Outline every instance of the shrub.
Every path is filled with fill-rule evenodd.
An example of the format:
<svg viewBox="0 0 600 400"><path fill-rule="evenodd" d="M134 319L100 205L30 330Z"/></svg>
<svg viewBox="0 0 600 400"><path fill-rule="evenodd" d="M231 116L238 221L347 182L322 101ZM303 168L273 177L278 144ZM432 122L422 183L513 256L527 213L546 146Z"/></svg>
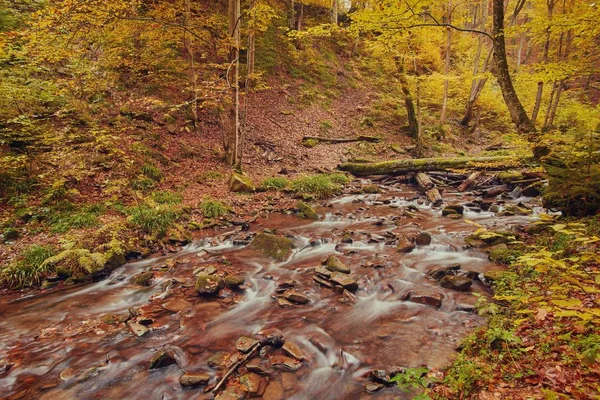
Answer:
<svg viewBox="0 0 600 400"><path fill-rule="evenodd" d="M160 204L169 205L173 205L180 204L183 199L181 195L177 193L174 193L170 191L160 191L152 193L152 198L156 203Z"/></svg>
<svg viewBox="0 0 600 400"><path fill-rule="evenodd" d="M320 174L318 175L309 175L301 177L292 181L290 186L292 191L298 194L307 195L311 195L319 199L329 197L340 192L341 188L340 184L337 183L332 180L331 175ZM333 180L340 181L339 175L337 176Z"/></svg>
<svg viewBox="0 0 600 400"><path fill-rule="evenodd" d="M225 215L229 213L229 208L221 202L214 200L210 199L206 199L199 204L199 207L203 214L207 218L218 218Z"/></svg>
<svg viewBox="0 0 600 400"><path fill-rule="evenodd" d="M282 177L272 177L264 180L261 184L262 188L269 190L269 189L280 190L281 190L287 187L289 183L289 179Z"/></svg>
<svg viewBox="0 0 600 400"><path fill-rule="evenodd" d="M141 170L142 174L151 179L154 181L159 182L162 180L163 176L162 172L156 166L149 164L144 164L141 168Z"/></svg>
<svg viewBox="0 0 600 400"><path fill-rule="evenodd" d="M47 275L50 269L47 265L44 265L44 261L51 257L55 254L55 250L49 246L32 245L23 251L19 257L0 272L0 285L12 288L19 288L39 285L44 277Z"/></svg>
<svg viewBox="0 0 600 400"><path fill-rule="evenodd" d="M160 205L155 207L151 207L145 204L136 207L132 207L129 211L130 216L129 219L132 224L142 229L145 233L153 235L157 237L164 237L168 230L175 225L175 223L179 216L178 212L170 207Z"/></svg>

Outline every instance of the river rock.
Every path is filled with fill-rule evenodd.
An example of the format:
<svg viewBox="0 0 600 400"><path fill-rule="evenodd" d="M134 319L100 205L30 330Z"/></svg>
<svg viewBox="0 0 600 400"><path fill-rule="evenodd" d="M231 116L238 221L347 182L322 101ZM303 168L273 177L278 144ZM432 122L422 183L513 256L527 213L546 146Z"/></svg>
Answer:
<svg viewBox="0 0 600 400"><path fill-rule="evenodd" d="M328 288L333 288L334 286L335 285L325 278L324 278L319 275L314 275L313 278L313 280L323 286L330 287Z"/></svg>
<svg viewBox="0 0 600 400"><path fill-rule="evenodd" d="M242 275L232 274L228 275L227 275L223 278L225 286L231 288L236 288L236 289L245 284L245 277Z"/></svg>
<svg viewBox="0 0 600 400"><path fill-rule="evenodd" d="M324 264L326 269L332 272L338 272L348 274L351 272L350 268L341 261L338 257L331 255L325 260Z"/></svg>
<svg viewBox="0 0 600 400"><path fill-rule="evenodd" d="M287 291L283 293L283 297L288 300L294 303L299 304L306 304L310 302L310 299L305 295L297 291L293 290L287 290Z"/></svg>
<svg viewBox="0 0 600 400"><path fill-rule="evenodd" d="M369 393L374 393L384 388L385 386L384 384L376 382L368 382L364 384L365 390Z"/></svg>
<svg viewBox="0 0 600 400"><path fill-rule="evenodd" d="M415 243L409 240L406 236L402 235L398 237L398 239L397 248L400 253L409 253L416 247Z"/></svg>
<svg viewBox="0 0 600 400"><path fill-rule="evenodd" d="M415 244L418 246L425 246L430 245L432 241L432 237L429 233L425 232L421 232L415 239Z"/></svg>
<svg viewBox="0 0 600 400"><path fill-rule="evenodd" d="M416 303L432 306L437 308L441 307L442 303L442 294L425 294L417 292L410 292L407 297L409 301Z"/></svg>
<svg viewBox="0 0 600 400"><path fill-rule="evenodd" d="M380 188L376 185L367 185L362 188L362 192L366 194L377 194L381 192Z"/></svg>
<svg viewBox="0 0 600 400"><path fill-rule="evenodd" d="M536 182L524 188L521 193L523 196L530 197L534 197L539 196L542 192L543 188L543 184L539 182Z"/></svg>
<svg viewBox="0 0 600 400"><path fill-rule="evenodd" d="M292 306L295 304L282 297L279 297L277 300L279 307L283 308L287 308Z"/></svg>
<svg viewBox="0 0 600 400"><path fill-rule="evenodd" d="M193 304L181 298L174 298L165 303L162 304L162 306L165 310L173 312L179 312L191 307L192 305Z"/></svg>
<svg viewBox="0 0 600 400"><path fill-rule="evenodd" d="M440 280L441 287L447 288L458 291L467 291L471 288L472 284L472 280L465 276L459 275L453 276L447 275Z"/></svg>
<svg viewBox="0 0 600 400"><path fill-rule="evenodd" d="M443 278L448 275L456 275L456 273L460 270L461 266L459 264L455 264L450 266L441 268L433 271L428 274L434 279L439 281Z"/></svg>
<svg viewBox="0 0 600 400"><path fill-rule="evenodd" d="M443 209L442 210L442 216L458 215L461 215L454 209L449 208L445 208Z"/></svg>
<svg viewBox="0 0 600 400"><path fill-rule="evenodd" d="M156 369L165 367L171 365L176 364L177 362L174 355L170 352L166 351L159 351L154 355L150 361L149 369Z"/></svg>
<svg viewBox="0 0 600 400"><path fill-rule="evenodd" d="M232 172L229 181L229 189L233 192L251 192L255 191L255 187L253 183L249 177L245 174L236 172Z"/></svg>
<svg viewBox="0 0 600 400"><path fill-rule="evenodd" d="M285 261L291 256L293 248L293 241L285 237L279 236L270 233L262 232L257 234L253 241L251 242L250 247L261 252L266 255L278 261Z"/></svg>
<svg viewBox="0 0 600 400"><path fill-rule="evenodd" d="M243 353L248 353L255 345L259 343L259 341L255 339L248 337L242 336L236 341L235 346L237 350Z"/></svg>
<svg viewBox="0 0 600 400"><path fill-rule="evenodd" d="M324 279L329 279L333 273L333 272L324 267L318 266L320 267L315 268L315 274Z"/></svg>
<svg viewBox="0 0 600 400"><path fill-rule="evenodd" d="M269 382L263 395L263 400L285 400L284 389L280 381L274 380Z"/></svg>
<svg viewBox="0 0 600 400"><path fill-rule="evenodd" d="M131 282L137 285L144 286L150 286L150 282L154 277L154 273L149 271L145 271L133 276L131 280Z"/></svg>
<svg viewBox="0 0 600 400"><path fill-rule="evenodd" d="M282 350L288 355L300 361L306 360L306 356L302 350L294 343L289 341L287 341L282 345Z"/></svg>
<svg viewBox="0 0 600 400"><path fill-rule="evenodd" d="M141 337L143 336L150 331L150 329L143 325L137 322L132 321L128 321L128 326L131 332L137 337Z"/></svg>
<svg viewBox="0 0 600 400"><path fill-rule="evenodd" d="M226 364L226 361L230 358L231 354L227 352L222 351L218 351L220 352L217 352L209 358L207 360L207 365L212 368L217 368Z"/></svg>
<svg viewBox="0 0 600 400"><path fill-rule="evenodd" d="M464 213L464 206L459 204L451 204L445 206L444 210L454 210L456 214L457 213L461 215L465 214Z"/></svg>
<svg viewBox="0 0 600 400"><path fill-rule="evenodd" d="M279 369L285 371L290 371L294 372L301 368L302 364L301 362L293 358L285 356L280 355L276 355L271 358L271 364L274 368Z"/></svg>
<svg viewBox="0 0 600 400"><path fill-rule="evenodd" d="M243 390L251 394L257 395L261 395L264 390L265 384L261 376L253 372L249 372L240 376L239 380L242 390Z"/></svg>
<svg viewBox="0 0 600 400"><path fill-rule="evenodd" d="M215 400L243 400L246 396L246 392L244 392L241 388L234 386L229 386L231 387L227 387L227 389L220 393L215 397Z"/></svg>
<svg viewBox="0 0 600 400"><path fill-rule="evenodd" d="M223 278L217 275L211 275L203 273L198 275L196 281L195 288L197 293L202 296L208 296L217 294L225 285Z"/></svg>
<svg viewBox="0 0 600 400"><path fill-rule="evenodd" d="M381 369L375 369L377 370L372 370L370 374L370 377L373 381L378 382L385 384L388 384L391 377L389 372L385 370Z"/></svg>
<svg viewBox="0 0 600 400"><path fill-rule="evenodd" d="M331 276L330 280L334 283L343 287L343 288L353 292L358 289L358 285L357 281L353 276L339 273L335 273Z"/></svg>
<svg viewBox="0 0 600 400"><path fill-rule="evenodd" d="M246 364L246 368L248 371L256 373L262 375L270 375L270 373L267 367L262 361L257 359L253 359Z"/></svg>
<svg viewBox="0 0 600 400"><path fill-rule="evenodd" d="M297 208L299 212L299 216L303 218L310 219L318 220L319 216L317 212L310 206L304 202L302 201L298 201L296 205L296 209Z"/></svg>
<svg viewBox="0 0 600 400"><path fill-rule="evenodd" d="M194 387L203 386L207 384L210 380L211 376L205 373L186 373L180 377L179 382L181 386L186 387Z"/></svg>

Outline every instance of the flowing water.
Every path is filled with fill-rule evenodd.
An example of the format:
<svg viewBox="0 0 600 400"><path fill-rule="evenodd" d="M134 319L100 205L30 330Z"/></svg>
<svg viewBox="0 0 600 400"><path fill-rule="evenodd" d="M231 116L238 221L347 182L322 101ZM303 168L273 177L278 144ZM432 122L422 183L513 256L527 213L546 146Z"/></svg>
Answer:
<svg viewBox="0 0 600 400"><path fill-rule="evenodd" d="M408 186L387 187L384 194L342 196L317 209L322 218L312 222L277 212L250 225L253 233L269 227L294 239L296 248L290 259L279 263L244 245L234 245L234 238L248 234L232 227L189 245L176 254L129 263L115 270L109 278L100 282L28 295L11 294L0 297L0 363L13 364L8 371L0 372L0 397L59 399L162 399L213 398L199 389L182 388L177 381L184 371L210 373L213 382L222 376L225 370L208 368L207 359L219 352L235 352L235 341L241 336L255 336L276 331L298 346L307 357L297 372L273 370L262 382L267 384L264 399L306 399L411 398L393 386L368 395L363 386L370 370L422 366L437 369L449 364L459 340L485 321L468 309L476 303L475 293L490 295L482 283L475 282L470 293L444 289L426 274L443 267L460 263L462 271L486 272L501 268L488 261L485 252L466 248L463 238L477 229L476 224L502 230L531 221L534 217L498 217L491 213L466 210L464 219L457 220L441 217L441 211L422 204L419 194ZM224 289L218 297L199 297L194 290L194 271L210 264L246 275L246 289L239 291ZM350 267L359 284L356 298L313 282L313 269L330 255L336 255ZM296 289L310 298L309 304L281 308L274 298L279 283L295 280ZM422 231L432 234L432 243L403 255L391 243L396 235L414 236ZM149 371L149 361L157 351L167 349L175 354L178 364ZM409 291L442 296L442 304L439 308L404 300ZM144 316L151 331L137 338L124 322L131 314ZM155 271L151 287L136 286L129 278L143 270ZM167 311L162 305L174 299L185 300L179 312ZM473 196L445 193L446 200L467 203ZM352 237L352 243L342 243L342 237Z"/></svg>

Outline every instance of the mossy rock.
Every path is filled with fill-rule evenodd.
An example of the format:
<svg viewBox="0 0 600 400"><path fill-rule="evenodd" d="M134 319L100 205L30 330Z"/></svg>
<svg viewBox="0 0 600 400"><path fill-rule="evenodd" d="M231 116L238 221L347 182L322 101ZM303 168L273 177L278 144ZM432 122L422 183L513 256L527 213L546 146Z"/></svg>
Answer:
<svg viewBox="0 0 600 400"><path fill-rule="evenodd" d="M523 174L519 171L510 170L506 171L503 171L497 174L497 179L499 180L503 183L509 183L515 181L523 180L524 178Z"/></svg>
<svg viewBox="0 0 600 400"><path fill-rule="evenodd" d="M250 178L245 174L233 171L231 175L229 181L229 187L232 192L252 192L256 190L255 186Z"/></svg>
<svg viewBox="0 0 600 400"><path fill-rule="evenodd" d="M455 209L451 208L444 208L442 211L442 216L457 215L461 215Z"/></svg>
<svg viewBox="0 0 600 400"><path fill-rule="evenodd" d="M338 272L346 274L348 274L351 272L350 268L337 257L333 255L332 255L328 257L324 263L326 269L332 272Z"/></svg>
<svg viewBox="0 0 600 400"><path fill-rule="evenodd" d="M243 285L244 285L245 281L245 277L242 275L238 275L233 274L229 275L226 275L223 279L225 286L232 288L238 288Z"/></svg>
<svg viewBox="0 0 600 400"><path fill-rule="evenodd" d="M150 283L154 276L153 272L147 271L138 274L132 277L131 282L137 285L144 286L150 286L151 283Z"/></svg>
<svg viewBox="0 0 600 400"><path fill-rule="evenodd" d="M298 201L296 205L296 207L299 211L299 216L303 218L310 219L318 220L319 216L317 212L310 206L304 202L302 201Z"/></svg>
<svg viewBox="0 0 600 400"><path fill-rule="evenodd" d="M268 233L261 232L254 238L249 247L257 250L274 259L280 261L285 261L291 256L293 247L294 247L292 240L284 237Z"/></svg>
<svg viewBox="0 0 600 400"><path fill-rule="evenodd" d="M199 274L196 281L195 288L197 293L202 296L209 296L217 294L225 285L225 283L222 277L217 275Z"/></svg>
<svg viewBox="0 0 600 400"><path fill-rule="evenodd" d="M523 255L523 252L519 250L505 249L500 248L492 250L489 254L490 261L501 264L509 265Z"/></svg>
<svg viewBox="0 0 600 400"><path fill-rule="evenodd" d="M376 185L367 185L362 188L362 192L366 194L377 194L381 192L380 188Z"/></svg>
<svg viewBox="0 0 600 400"><path fill-rule="evenodd" d="M318 145L319 144L319 140L310 138L302 141L302 145L307 148L312 148Z"/></svg>
<svg viewBox="0 0 600 400"><path fill-rule="evenodd" d="M508 212L513 214L514 215L530 215L534 212L533 211L527 208L518 206L513 204L510 204L505 206L505 210L503 211L508 211Z"/></svg>

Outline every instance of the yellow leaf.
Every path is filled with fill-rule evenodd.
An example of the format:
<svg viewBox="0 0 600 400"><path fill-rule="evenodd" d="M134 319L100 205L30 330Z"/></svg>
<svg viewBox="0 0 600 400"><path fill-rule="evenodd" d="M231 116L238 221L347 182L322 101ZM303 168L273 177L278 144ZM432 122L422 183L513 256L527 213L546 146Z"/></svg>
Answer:
<svg viewBox="0 0 600 400"><path fill-rule="evenodd" d="M578 308L582 306L582 302L578 299L574 298L575 299L559 300L551 300L552 303L560 307L571 308L578 307Z"/></svg>

